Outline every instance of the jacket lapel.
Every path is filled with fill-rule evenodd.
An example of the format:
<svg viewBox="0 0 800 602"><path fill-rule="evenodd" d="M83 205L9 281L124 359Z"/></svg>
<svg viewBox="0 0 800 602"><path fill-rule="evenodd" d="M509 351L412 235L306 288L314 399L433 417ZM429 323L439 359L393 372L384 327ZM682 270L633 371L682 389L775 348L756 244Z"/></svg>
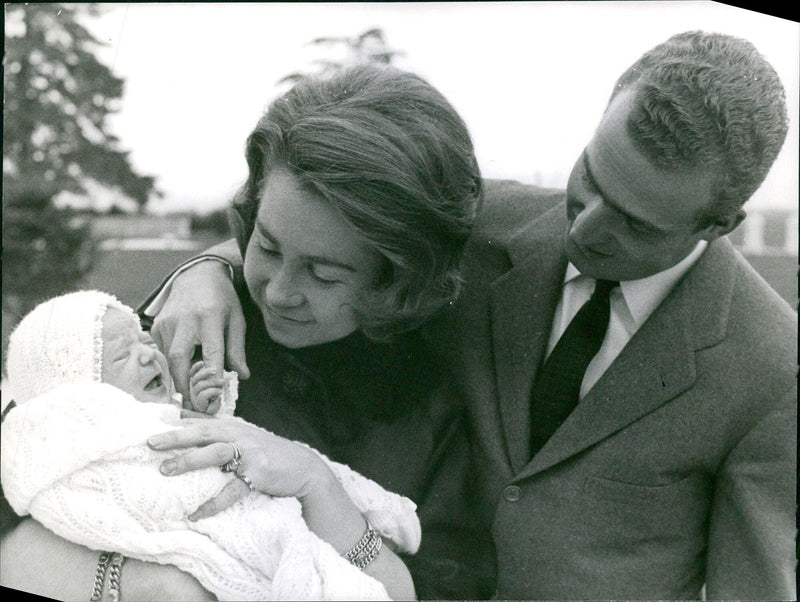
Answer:
<svg viewBox="0 0 800 602"><path fill-rule="evenodd" d="M529 401L531 386L535 371L545 350L551 329L553 312L561 292L566 263L563 251L563 239L566 223L563 202L544 214L510 242L508 248L513 268L492 284L491 295L492 330L501 417L509 456L514 472L518 472L529 462Z"/></svg>
<svg viewBox="0 0 800 602"><path fill-rule="evenodd" d="M724 339L733 286L733 252L727 240L720 240L711 245L693 268L636 333L611 366L531 462L517 477L524 478L546 469L574 455L618 431L689 389L696 380L694 351Z"/></svg>

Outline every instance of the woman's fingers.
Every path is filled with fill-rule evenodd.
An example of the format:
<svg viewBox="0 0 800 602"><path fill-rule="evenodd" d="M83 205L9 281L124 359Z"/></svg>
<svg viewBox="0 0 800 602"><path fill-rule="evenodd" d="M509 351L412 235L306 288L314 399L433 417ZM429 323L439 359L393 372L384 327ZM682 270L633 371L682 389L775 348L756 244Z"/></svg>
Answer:
<svg viewBox="0 0 800 602"><path fill-rule="evenodd" d="M161 473L165 475L175 475L198 469L216 466L221 467L234 458L234 449L232 444L218 442L185 453L165 461L161 464L160 469Z"/></svg>
<svg viewBox="0 0 800 602"><path fill-rule="evenodd" d="M190 420L181 421L185 427L151 436L147 441L151 448L159 450L194 448L162 463L160 467L161 473L168 476L182 474L195 469L211 467L220 468L234 458L234 446L230 442L235 442L241 454L240 467L232 463L231 468L248 477L259 491L279 497L304 495L315 483L327 481L330 470L316 453L301 445L234 419Z"/></svg>
<svg viewBox="0 0 800 602"><path fill-rule="evenodd" d="M238 501L245 498L250 492L249 486L239 477L230 481L217 496L205 502L194 512L187 517L191 520L196 521L214 515L229 507Z"/></svg>
<svg viewBox="0 0 800 602"><path fill-rule="evenodd" d="M236 438L231 432L230 436L222 427L223 421L219 420L207 421L195 420L183 427L154 435L148 439L148 444L152 449L163 450L207 445L215 442L232 440Z"/></svg>
<svg viewBox="0 0 800 602"><path fill-rule="evenodd" d="M172 325L171 329L157 318L153 324L154 339L162 341L161 345L167 346L162 348L167 357L170 371L176 388L184 397L184 399L188 399L190 394L189 387L189 375L191 361L198 341L194 334L197 327L193 325L193 321L187 317L185 321ZM196 408L200 410L205 408Z"/></svg>
<svg viewBox="0 0 800 602"><path fill-rule="evenodd" d="M249 369L246 363L245 350L245 336L246 328L243 313L239 304L231 304L230 309L229 320L225 336L225 341L226 357L232 370L238 373L239 378L244 380L250 377Z"/></svg>
<svg viewBox="0 0 800 602"><path fill-rule="evenodd" d="M216 260L206 260L193 264L176 275L164 304L153 322L153 337L167 356L170 370L177 389L185 399L189 399L189 375L196 345L201 345L204 362L221 376L223 368L225 347L225 333L231 312L242 312L232 283L227 265ZM206 407L194 407L198 411L205 411Z"/></svg>

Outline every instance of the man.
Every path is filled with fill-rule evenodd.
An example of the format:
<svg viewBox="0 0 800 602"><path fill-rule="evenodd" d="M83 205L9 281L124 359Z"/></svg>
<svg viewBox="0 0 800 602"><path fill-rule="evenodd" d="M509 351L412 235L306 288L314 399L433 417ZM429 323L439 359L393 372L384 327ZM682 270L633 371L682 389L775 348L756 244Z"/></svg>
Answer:
<svg viewBox="0 0 800 602"><path fill-rule="evenodd" d="M692 32L677 35L646 54L619 79L598 129L573 169L565 195L509 183L490 183L467 257L465 295L431 328L431 338L451 364L468 405L482 512L492 529L498 555L498 598L698 598L704 585L709 598L794 599L796 387L796 315L723 238L745 218L742 207L766 176L786 136L787 122L783 89L772 67L746 41L721 35ZM189 291L194 307L177 329L171 318L188 313L176 293L156 320L155 330L181 371L195 343L203 343L206 359L221 364L225 322L229 364L244 369L234 307L199 307L196 282L218 266L208 265L178 278L172 291Z"/></svg>
<svg viewBox="0 0 800 602"><path fill-rule="evenodd" d="M704 583L708 598L794 599L794 506L796 459L796 314L761 280L723 237L745 218L741 206L760 185L781 146L787 129L783 90L775 73L747 41L697 32L678 35L647 53L620 78L598 129L570 173L565 203L546 211L562 195L539 195L536 203L509 186L502 204L487 204L473 238L465 295L435 334L460 377L470 408L483 514L490 517L498 558L498 597L507 598L697 598ZM562 334L599 281L613 281L605 337L580 383L580 403L565 417L555 416L555 433L540 432L558 409L536 407L548 394L537 386Z"/></svg>

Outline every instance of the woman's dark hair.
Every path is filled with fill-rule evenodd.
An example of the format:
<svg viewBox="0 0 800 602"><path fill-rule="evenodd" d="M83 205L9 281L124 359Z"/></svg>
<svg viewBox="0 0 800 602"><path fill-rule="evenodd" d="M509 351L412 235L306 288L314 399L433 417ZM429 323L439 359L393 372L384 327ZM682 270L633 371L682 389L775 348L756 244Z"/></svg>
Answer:
<svg viewBox="0 0 800 602"><path fill-rule="evenodd" d="M369 64L349 68L326 78L305 78L271 104L247 140L246 149L249 177L233 200L234 224L242 254L252 233L266 176L276 168L287 169L310 191L321 196L358 230L365 242L385 259L379 282L364 297L359 311L361 330L369 337L380 339L414 328L456 298L461 289L460 264L463 248L476 215L482 192L481 178L467 127L448 101L421 77L389 67Z"/></svg>

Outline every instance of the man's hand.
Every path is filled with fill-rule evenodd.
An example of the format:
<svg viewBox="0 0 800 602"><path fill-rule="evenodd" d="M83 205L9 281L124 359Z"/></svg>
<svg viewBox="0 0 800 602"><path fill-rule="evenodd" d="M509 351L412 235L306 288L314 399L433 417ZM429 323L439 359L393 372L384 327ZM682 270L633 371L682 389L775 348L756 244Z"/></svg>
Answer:
<svg viewBox="0 0 800 602"><path fill-rule="evenodd" d="M246 364L244 348L245 340L245 322L239 301L230 278L227 266L217 260L207 260L195 264L177 276L173 282L168 297L153 323L151 333L157 345L167 355L170 371L177 389L185 401L190 400L189 374L195 349L198 344L202 349L202 358L206 367L211 368L217 377L221 379L226 358L230 369L236 371L241 379L249 378L249 370ZM197 411L206 412L208 403L205 407L192 407Z"/></svg>

